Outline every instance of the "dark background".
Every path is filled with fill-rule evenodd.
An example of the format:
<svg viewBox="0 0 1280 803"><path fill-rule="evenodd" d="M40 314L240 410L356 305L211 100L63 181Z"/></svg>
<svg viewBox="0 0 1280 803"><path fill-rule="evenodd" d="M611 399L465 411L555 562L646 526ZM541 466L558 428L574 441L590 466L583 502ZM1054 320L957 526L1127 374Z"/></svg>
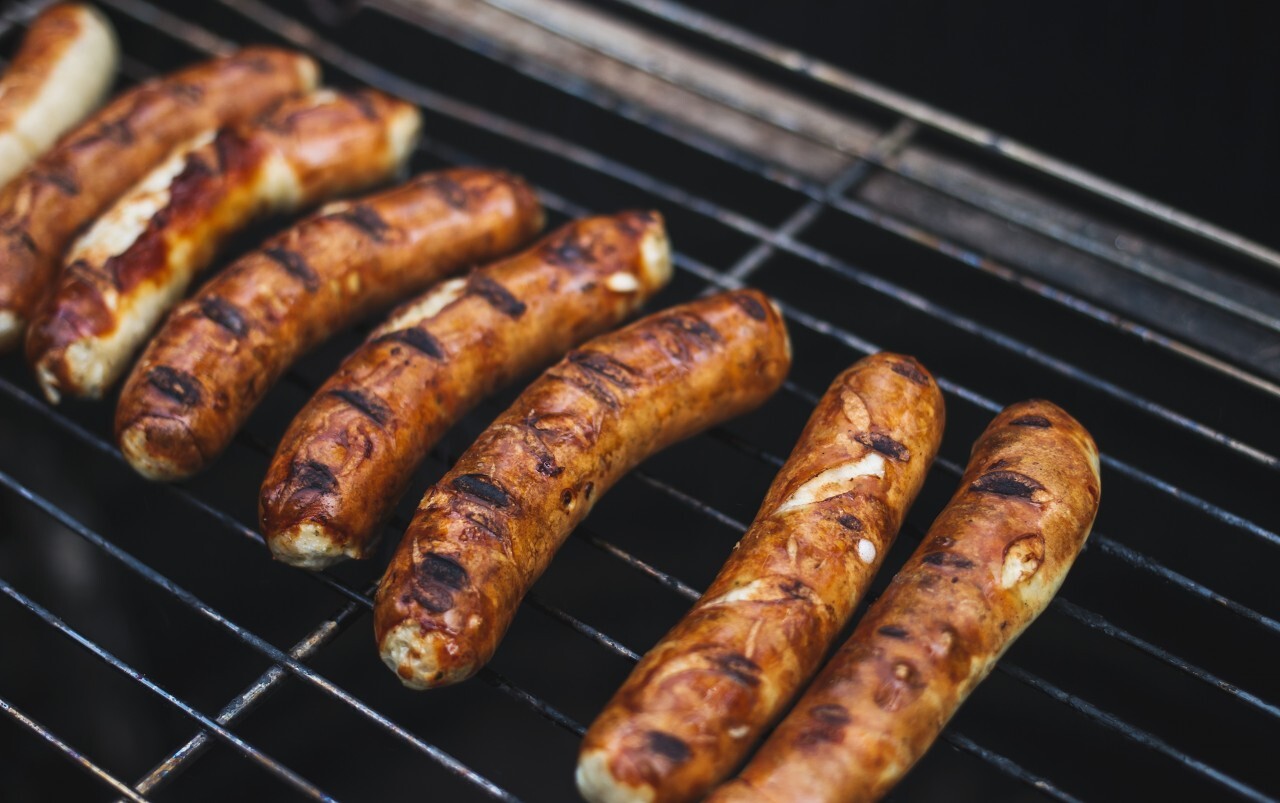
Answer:
<svg viewBox="0 0 1280 803"><path fill-rule="evenodd" d="M1265 2L1018 2L958 2L792 0L786 3L695 0L689 4L745 26L762 35L799 47L861 75L1009 136L1155 198L1274 247L1280 247L1280 61L1280 4Z"/></svg>

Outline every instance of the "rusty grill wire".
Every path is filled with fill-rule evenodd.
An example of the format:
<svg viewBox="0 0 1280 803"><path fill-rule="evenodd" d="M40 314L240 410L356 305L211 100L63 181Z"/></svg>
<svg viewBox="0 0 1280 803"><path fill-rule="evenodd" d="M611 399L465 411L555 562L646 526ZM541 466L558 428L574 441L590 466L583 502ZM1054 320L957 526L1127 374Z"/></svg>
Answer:
<svg viewBox="0 0 1280 803"><path fill-rule="evenodd" d="M674 257L680 273L670 302L764 278L774 263L801 263L837 278L848 293L876 297L969 338L992 360L1010 360L1073 386L1106 410L1122 409L1150 432L1166 433L1255 482L1272 481L1280 464L1271 442L1249 442L1076 361L1062 357L806 240L804 234L827 214L855 221L933 252L955 271L968 271L1065 310L1126 340L1220 378L1224 389L1270 402L1280 395L1278 388L1193 346L1118 316L1099 305L1024 275L847 197L873 170L894 170L890 155L926 133L982 147L1013 163L1263 266L1280 266L1275 253L916 103L826 69L820 64L666 0L616 0L614 5L871 104L891 119L875 146L827 185L770 167L717 142L679 129L582 82L567 82L475 40L455 39L459 46L531 82L675 142L720 168L739 172L797 201L774 225L630 163L626 154L607 153L436 88L371 60L336 42L350 13L322 2L317 26L333 20L337 28L312 27L302 21L303 6L286 12L257 0L217 0L201 22L189 22L146 0L100 0L124 34L124 75L135 82L174 65L152 63L151 55L175 49L186 59L227 52L242 43L273 40L305 50L321 61L332 81L358 81L399 95L423 107L428 133L414 167L463 163L507 165L517 150L553 166L530 173L548 209L565 218L602 210L599 203L570 200L591 176L620 187L691 226L706 226L747 245L740 258L712 263L680 249ZM18 476L12 459L0 471L5 493L66 529L182 606L259 654L270 667L215 713L208 713L98 643L24 591L21 576L0 576L0 590L10 601L189 720L192 734L132 783L100 765L0 692L0 707L13 723L54 748L121 798L147 800L218 743L268 774L309 799L333 800L318 784L236 733L242 720L291 678L346 708L430 765L445 771L479 796L513 801L523 798L399 721L398 713L367 701L311 665L315 657L371 608L373 586L335 571L307 576L334 595L335 607L287 650L229 617ZM1229 620L1225 628L1273 649L1280 624L1247 586L1207 581L1137 548L1105 526L1107 506L1149 503L1174 520L1192 515L1194 524L1262 563L1272 559L1280 537L1262 514L1240 512L1239 493L1202 494L1164 477L1170 464L1121 459L1103 443L1107 478L1141 497L1130 504L1108 494L1102 521L1079 564L1111 560L1106 578L1139 576ZM1186 734L1160 725L1148 727L1023 665L1017 649L996 671L1060 706L1055 715L1092 740L1098 733L1158 757L1155 766L1202 788L1253 800L1273 800L1274 774L1250 774L1180 746ZM1078 587L1069 583L1050 610L1079 627L1191 679L1275 734L1280 706L1227 677L1242 674L1238 664L1211 670L1203 661L1124 626L1125 611L1104 612L1073 600ZM1055 800L1077 801L1077 777L1052 777L968 734L963 715L941 738L974 763ZM834 350L841 365L895 343L873 343L805 298L766 287L773 291L798 337ZM91 452L127 471L104 426L87 425L37 399L15 372L0 378L0 390L12 408L60 430ZM645 488L687 513L686 528L715 525L739 536L749 522L644 466L622 483ZM572 539L649 579L686 604L699 597L697 588L601 533L594 515ZM527 605L608 655L634 663L641 652L567 610L537 588ZM147 487L238 538L261 545L261 534L193 485ZM576 738L584 732L582 721L489 667L478 680ZM978 423L1003 406L962 375L939 374L954 419ZM772 472L783 462L780 450L727 425L699 438ZM363 6L415 31L425 49L445 35L397 4L370 2ZM805 417L824 385L794 378L781 391ZM939 456L932 485L949 490L964 468L955 459ZM3 35L13 38L43 4L11 6ZM237 446L270 458L271 443L246 430ZM1083 245L1037 221L1010 219L1071 247ZM473 433L500 408L491 401L458 428ZM284 381L308 395L317 382L296 369ZM911 549L923 528L909 521L900 540ZM432 458L446 467L457 454L445 441ZM387 530L393 541L407 522L400 516ZM576 173L561 182L545 180L571 168ZM449 121L448 134L436 135L434 122ZM459 145L459 130L482 135ZM544 771L569 775L572 762Z"/></svg>

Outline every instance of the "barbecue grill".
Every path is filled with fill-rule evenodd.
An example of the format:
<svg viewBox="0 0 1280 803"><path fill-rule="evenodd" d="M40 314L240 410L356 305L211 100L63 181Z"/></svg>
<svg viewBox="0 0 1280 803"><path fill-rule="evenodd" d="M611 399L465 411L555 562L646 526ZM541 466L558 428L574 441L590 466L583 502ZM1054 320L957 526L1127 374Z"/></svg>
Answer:
<svg viewBox="0 0 1280 803"><path fill-rule="evenodd" d="M716 573L831 377L863 354L883 348L917 355L945 389L949 422L940 456L870 597L882 590L954 488L973 439L1002 405L1034 395L1055 399L1091 429L1103 449L1104 503L1089 546L1050 609L1012 649L892 797L902 800L1276 799L1280 794L1280 685L1274 671L1280 615L1271 567L1280 546L1280 513L1268 493L1280 463L1280 295L1269 288L1280 254L809 57L667 0L608 0L586 8L564 0L228 1L183 5L180 17L149 0L98 0L121 35L125 84L252 41L288 44L315 55L333 84L366 83L422 105L428 127L413 172L462 162L505 166L537 184L555 225L570 217L637 206L663 211L676 249L677 277L650 309L749 282L777 297L790 323L797 360L787 386L760 411L670 449L618 484L573 536L528 599L492 665L467 684L420 694L403 689L380 663L370 637L371 591L418 497L517 392L487 402L448 434L416 478L375 559L313 575L270 562L254 526L257 488L284 425L362 334L341 335L291 371L221 461L191 483L162 487L133 476L109 439L113 403L46 405L18 357L0 362L0 501L6 526L0 541L0 734L0 795L8 799L303 799L570 800L578 737L643 652L669 628ZM17 4L4 15L0 52L9 54L41 4Z"/></svg>

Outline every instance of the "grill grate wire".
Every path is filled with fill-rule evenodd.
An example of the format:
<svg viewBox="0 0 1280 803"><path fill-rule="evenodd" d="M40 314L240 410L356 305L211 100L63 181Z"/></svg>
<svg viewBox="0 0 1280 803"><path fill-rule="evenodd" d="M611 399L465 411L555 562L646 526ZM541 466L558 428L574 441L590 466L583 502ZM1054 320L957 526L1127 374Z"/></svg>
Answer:
<svg viewBox="0 0 1280 803"><path fill-rule="evenodd" d="M867 153L827 187L800 186L793 178L778 182L802 190L805 204L774 229L589 149L403 79L333 44L291 17L254 0L219 0L219 4L281 35L345 74L416 101L433 114L450 117L624 182L750 237L754 247L723 273L682 252L676 255L676 266L712 290L738 287L776 252L785 252L983 339L1271 470L1278 466L1276 457L957 313L793 238L827 207L858 217L844 193L931 120L907 114ZM12 718L120 793L138 800L199 756L214 737L223 741L308 797L327 799L321 790L226 729L291 675L316 686L494 798L512 800L516 797L336 685L303 663L371 606L371 589L358 590L326 573L314 577L346 601L286 653L240 626L2 470L0 485L266 656L273 666L211 719L153 683L2 579L0 592L108 664L131 677L201 724L201 730L134 786L134 791L7 702L1 707ZM1251 800L1273 799L1265 793L1013 663L1003 661L1000 671L1106 727ZM1083 625L1119 641L1220 690L1272 718L1280 718L1278 707L1169 651L1132 634L1093 611L1060 597L1053 607ZM1272 633L1280 633L1280 622L1226 596L1097 531L1092 548L1211 602ZM1269 545L1280 545L1280 537L1264 526L1108 454L1104 466ZM105 5L205 53L225 52L234 45L216 34L176 18L144 0L107 0ZM942 738L994 769L1060 800L1077 799L1052 782L949 727ZM697 589L582 526L575 536L687 600L696 599ZM109 442L50 408L13 383L0 378L0 391L118 462L123 459ZM527 706L564 730L580 736L584 726L490 668L481 681ZM627 660L638 660L639 653L534 593L529 605ZM640 470L625 481L642 483L700 514L740 533L747 526L736 518ZM863 354L878 350L874 344L794 305L782 303L789 320ZM260 542L261 535L182 486L166 490L236 534ZM722 429L711 436L766 465L779 466L781 458ZM990 412L1000 408L996 401L951 379L939 378L946 393ZM425 141L421 150L446 163L482 162L464 151L433 138ZM588 213L586 208L540 186L547 207L569 217ZM777 174L723 149L713 155L772 180ZM1175 350L1184 348L1171 339L1151 338L1137 325L1121 325L1111 316L1118 329ZM643 10L671 17L678 6L623 0ZM153 71L132 57L125 67L135 81ZM790 381L785 392L810 403L813 393ZM963 467L942 457L937 465L948 474L959 475ZM1061 292L1053 297L1074 309L1088 303ZM246 435L241 442L269 457L272 450ZM9 20L21 24L39 7L31 6ZM1192 227L1193 232L1235 248L1236 244ZM306 381L293 374L288 380L308 390ZM919 530L907 526L903 535L919 538ZM1155 215L1181 227L1180 218ZM577 83L566 91L585 92Z"/></svg>

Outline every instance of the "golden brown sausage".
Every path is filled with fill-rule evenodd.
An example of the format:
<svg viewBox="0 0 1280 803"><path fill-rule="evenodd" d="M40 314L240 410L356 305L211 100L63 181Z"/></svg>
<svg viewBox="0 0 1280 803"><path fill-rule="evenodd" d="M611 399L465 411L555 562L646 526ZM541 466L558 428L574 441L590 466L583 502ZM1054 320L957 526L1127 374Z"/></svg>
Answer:
<svg viewBox="0 0 1280 803"><path fill-rule="evenodd" d="M123 454L140 473L152 479L171 480L192 475L221 453L265 393L294 360L336 331L365 315L470 264L504 255L530 239L542 225L542 211L533 192L521 179L497 171L462 169L425 174L395 189L356 201L334 203L229 266L175 310L148 346L123 388L116 416L116 431Z"/></svg>
<svg viewBox="0 0 1280 803"><path fill-rule="evenodd" d="M1049 604L1083 545L1096 514L1100 492L1097 449L1088 433L1063 410L1045 401L1028 401L1006 408L979 438L960 487L919 547L795 707L739 776L707 798L718 803L802 803L866 801L882 797L928 748L951 716L1014 640Z"/></svg>
<svg viewBox="0 0 1280 803"><path fill-rule="evenodd" d="M559 356L574 345L618 323L662 287L671 275L669 249L661 218L654 212L628 212L570 223L522 254L441 284L395 311L320 389L296 417L284 437L263 483L259 506L263 533L275 557L298 567L320 569L345 557L365 558L418 465L435 442L470 407L512 379Z"/></svg>
<svg viewBox="0 0 1280 803"><path fill-rule="evenodd" d="M369 89L344 94L322 90L286 101L258 120L209 133L175 152L107 211L70 249L52 295L32 322L27 337L27 356L48 399L56 403L63 393L97 399L113 384L160 319L184 295L194 276L212 262L218 250L236 231L263 215L292 211L384 181L402 166L417 140L421 116L414 106Z"/></svg>
<svg viewBox="0 0 1280 803"><path fill-rule="evenodd" d="M567 536L608 488L648 455L699 430L758 406L782 384L791 359L782 317L762 293L744 289L659 312L575 350L530 385L423 498L378 590L375 611L375 634L383 660L411 688L424 688L460 681L475 672L491 657L522 599Z"/></svg>
<svg viewBox="0 0 1280 803"><path fill-rule="evenodd" d="M580 792L591 801L687 801L699 799L734 768L817 668L818 663L867 590L922 485L941 441L945 417L942 395L932 377L911 357L882 353L861 360L837 378L818 405L790 457L776 477L752 525L704 595L667 636L646 655L588 731L583 742L577 776Z"/></svg>
<svg viewBox="0 0 1280 803"><path fill-rule="evenodd" d="M319 67L309 58L293 51L255 46L147 82L121 95L62 139L0 192L0 351L16 344L52 284L63 253L76 232L96 217L176 147L201 132L254 117L284 97L315 88Z"/></svg>
<svg viewBox="0 0 1280 803"><path fill-rule="evenodd" d="M32 161L50 148L59 136L78 123L100 103L112 84L118 60L118 46L112 26L100 12L88 5L65 3L49 7L35 18L0 83L0 186L6 184Z"/></svg>

